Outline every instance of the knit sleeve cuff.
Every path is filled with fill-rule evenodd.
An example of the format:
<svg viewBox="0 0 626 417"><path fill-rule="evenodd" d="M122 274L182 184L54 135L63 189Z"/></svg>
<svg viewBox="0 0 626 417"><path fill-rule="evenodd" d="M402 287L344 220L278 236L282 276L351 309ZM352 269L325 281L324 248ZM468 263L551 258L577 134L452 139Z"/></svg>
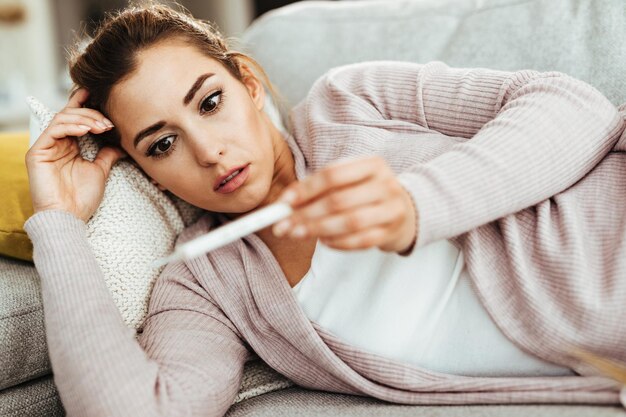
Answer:
<svg viewBox="0 0 626 417"><path fill-rule="evenodd" d="M423 246L432 240L433 228L436 228L436 224L439 218L436 214L431 212L432 204L428 205L429 197L424 195L425 188L420 192L421 187L418 183L418 175L410 172L405 172L398 175L397 178L400 183L408 192L412 200L415 210L415 222L416 228L415 235L416 237L412 245L399 255L406 256L411 255L416 248Z"/></svg>
<svg viewBox="0 0 626 417"><path fill-rule="evenodd" d="M86 223L68 211L57 209L39 211L33 215L25 222L23 227L35 247L48 242L58 242L65 245L68 241L75 238L83 241L86 236Z"/></svg>

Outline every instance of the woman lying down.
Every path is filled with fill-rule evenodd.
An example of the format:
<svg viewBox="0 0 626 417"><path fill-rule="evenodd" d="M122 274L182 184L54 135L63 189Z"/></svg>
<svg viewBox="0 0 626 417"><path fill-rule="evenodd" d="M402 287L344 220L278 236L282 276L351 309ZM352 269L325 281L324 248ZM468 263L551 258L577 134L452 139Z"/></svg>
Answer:
<svg viewBox="0 0 626 417"><path fill-rule="evenodd" d="M278 129L264 112L266 76L252 58L232 50L213 28L178 11L155 5L126 9L108 20L90 43L69 65L76 92L26 155L35 214L24 225L34 245L36 267L41 275L50 357L58 391L69 416L224 415L238 392L245 362L253 353L301 387L373 397L402 404L542 403L619 403L620 385L582 363L574 352L580 351L626 363L626 210L626 152L625 116L595 89L562 73L451 68L442 63L367 62L332 69L315 83L305 99L290 112L290 133ZM87 242L85 224L100 204L109 170L121 157L129 157L161 188L208 212L183 234L207 233L211 215L221 224L278 201L288 202L295 212L287 219L191 261L168 263L155 285L144 329L137 341L123 324ZM88 132L98 135L107 144L93 163L80 158L76 137Z"/></svg>

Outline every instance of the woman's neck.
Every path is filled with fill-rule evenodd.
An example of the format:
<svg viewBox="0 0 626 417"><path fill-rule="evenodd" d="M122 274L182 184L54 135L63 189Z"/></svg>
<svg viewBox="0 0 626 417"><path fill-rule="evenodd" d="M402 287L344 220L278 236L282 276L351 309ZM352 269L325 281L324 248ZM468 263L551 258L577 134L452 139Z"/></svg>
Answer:
<svg viewBox="0 0 626 417"><path fill-rule="evenodd" d="M265 201L263 202L261 206L267 205L275 202L282 193L286 187L297 180L295 169L295 163L293 154L286 141L278 131L279 139L279 143L274 146L274 153L275 157L274 166L274 173L271 186Z"/></svg>

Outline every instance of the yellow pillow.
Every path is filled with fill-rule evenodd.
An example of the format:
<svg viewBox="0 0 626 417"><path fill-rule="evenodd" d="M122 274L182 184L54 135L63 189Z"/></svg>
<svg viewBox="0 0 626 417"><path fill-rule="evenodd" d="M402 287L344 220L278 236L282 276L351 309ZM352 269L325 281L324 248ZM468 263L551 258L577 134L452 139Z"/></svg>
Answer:
<svg viewBox="0 0 626 417"><path fill-rule="evenodd" d="M15 132L13 133L0 133L0 255L12 257L32 262L32 244L23 228L24 223L33 213L32 201L30 196L27 170L25 164L25 155L29 148L29 132Z"/></svg>

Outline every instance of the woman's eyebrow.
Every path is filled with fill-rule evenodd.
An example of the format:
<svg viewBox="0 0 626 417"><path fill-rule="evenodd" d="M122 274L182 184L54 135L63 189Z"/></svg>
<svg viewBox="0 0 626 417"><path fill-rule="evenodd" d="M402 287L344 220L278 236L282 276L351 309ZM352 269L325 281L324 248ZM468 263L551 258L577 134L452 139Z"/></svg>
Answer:
<svg viewBox="0 0 626 417"><path fill-rule="evenodd" d="M189 104L193 99L196 93L201 87L205 80L216 74L213 73L206 73L199 76L189 90L183 100L183 105L185 106ZM160 121L142 130L138 133L133 141L134 147L137 148L138 143L145 138L150 135L156 132L165 126L166 123L164 121Z"/></svg>
<svg viewBox="0 0 626 417"><path fill-rule="evenodd" d="M134 146L136 149L138 144L138 143L145 138L161 129L162 128L166 125L166 122L162 121L160 121L156 123L139 132L135 137L134 142L133 140Z"/></svg>
<svg viewBox="0 0 626 417"><path fill-rule="evenodd" d="M183 105L185 106L189 104L192 100L195 94L202 85L205 80L210 77L216 74L212 73L205 73L207 74L200 75L196 80L186 95L183 100Z"/></svg>

